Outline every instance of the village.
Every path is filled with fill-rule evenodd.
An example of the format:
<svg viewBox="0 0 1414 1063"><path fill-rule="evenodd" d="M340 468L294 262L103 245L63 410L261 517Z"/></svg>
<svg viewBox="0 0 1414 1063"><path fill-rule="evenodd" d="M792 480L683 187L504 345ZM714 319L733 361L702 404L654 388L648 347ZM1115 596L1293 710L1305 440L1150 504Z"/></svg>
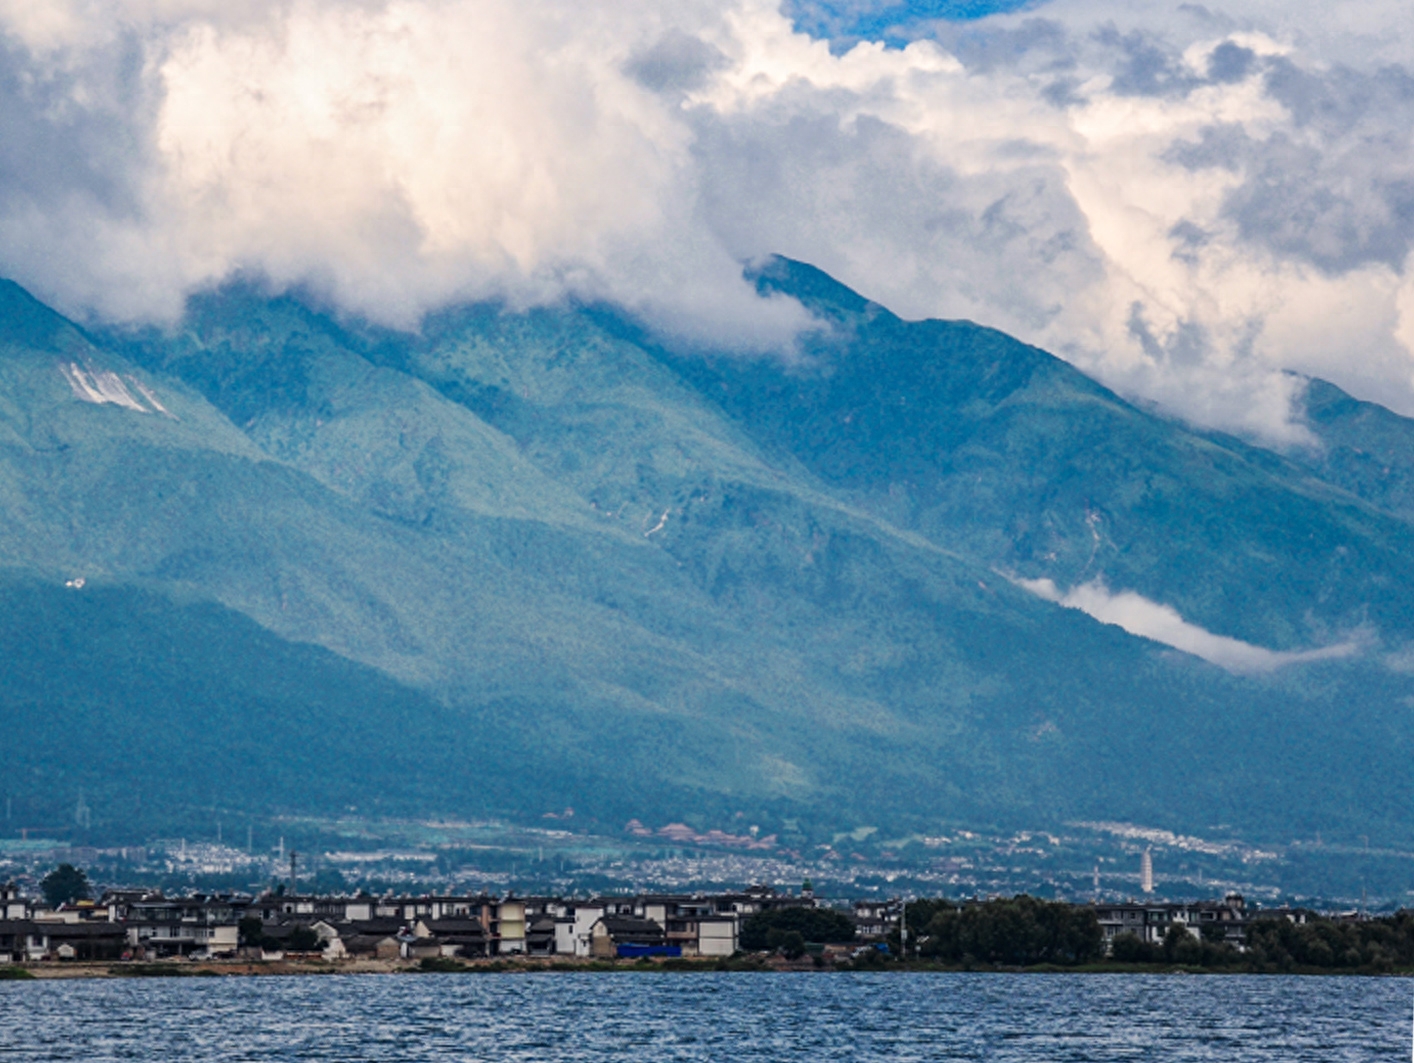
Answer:
<svg viewBox="0 0 1414 1063"><path fill-rule="evenodd" d="M296 958L337 964L364 961L467 961L538 957L564 960L727 959L749 951L779 952L783 936L762 938L763 925L828 927L824 932L800 935L797 955L810 954L824 962L856 958L863 952L898 952L902 945L927 945L921 928L908 929L904 899L862 900L843 906L816 897L808 882L797 892L758 884L737 892L682 894L651 893L585 898L474 895L374 896L361 892L346 896L304 894L280 888L259 894L197 892L177 898L142 889L108 889L97 898L51 904L22 894L13 883L0 888L0 964L28 965L78 962L231 961L270 963ZM1092 914L1106 952L1122 934L1156 948L1179 931L1198 941L1219 942L1241 951L1253 920L1279 918L1300 925L1316 914L1297 909L1249 909L1240 894L1217 900L1177 903L1154 900L1065 906L1085 920Z"/></svg>

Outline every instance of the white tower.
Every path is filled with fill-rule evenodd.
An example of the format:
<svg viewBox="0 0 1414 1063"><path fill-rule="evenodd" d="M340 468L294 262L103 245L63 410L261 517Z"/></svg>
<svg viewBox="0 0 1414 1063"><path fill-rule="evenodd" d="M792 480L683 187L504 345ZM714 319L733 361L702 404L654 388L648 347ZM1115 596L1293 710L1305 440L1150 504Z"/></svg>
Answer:
<svg viewBox="0 0 1414 1063"><path fill-rule="evenodd" d="M1153 893L1154 889L1153 864L1152 860L1151 849L1146 847L1141 857L1140 875L1142 892L1149 894Z"/></svg>

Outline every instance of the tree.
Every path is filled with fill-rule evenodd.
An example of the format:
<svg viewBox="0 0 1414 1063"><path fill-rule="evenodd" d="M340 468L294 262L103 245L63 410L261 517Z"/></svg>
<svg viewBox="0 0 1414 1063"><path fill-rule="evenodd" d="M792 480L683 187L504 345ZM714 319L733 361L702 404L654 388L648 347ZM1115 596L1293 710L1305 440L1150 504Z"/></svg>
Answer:
<svg viewBox="0 0 1414 1063"><path fill-rule="evenodd" d="M245 916L239 922L239 937L241 944L250 947L258 947L262 945L264 938L264 925L259 916Z"/></svg>
<svg viewBox="0 0 1414 1063"><path fill-rule="evenodd" d="M1112 955L1115 960L1122 963L1151 963L1157 960L1157 950L1151 945L1141 940L1135 932L1127 931L1114 936L1111 946Z"/></svg>
<svg viewBox="0 0 1414 1063"><path fill-rule="evenodd" d="M41 880L40 887L46 902L53 909L62 904L91 897L91 889L85 872L68 863L62 863Z"/></svg>
<svg viewBox="0 0 1414 1063"><path fill-rule="evenodd" d="M954 963L965 962L967 957L983 963L1024 966L1042 963L1066 965L1084 964L1103 955L1103 935L1093 910L1021 896L956 907L939 904L920 935L921 954Z"/></svg>
<svg viewBox="0 0 1414 1063"><path fill-rule="evenodd" d="M945 898L928 899L921 898L905 903L905 914L911 942L917 943L918 939L935 916L946 911L952 911L956 906Z"/></svg>
<svg viewBox="0 0 1414 1063"><path fill-rule="evenodd" d="M783 932L779 945L780 952L789 960L799 959L806 951L806 943L800 932L793 930Z"/></svg>
<svg viewBox="0 0 1414 1063"><path fill-rule="evenodd" d="M802 907L770 909L754 914L743 923L740 938L741 948L748 951L761 951L774 948L781 942L779 938L773 942L770 937L772 931L798 933L804 942L825 943L848 943L855 938L855 926L851 919L843 913L826 908Z"/></svg>
<svg viewBox="0 0 1414 1063"><path fill-rule="evenodd" d="M1166 960L1186 964L1200 964L1203 954L1200 940L1192 934L1184 924L1172 923L1166 932L1163 945L1163 952Z"/></svg>
<svg viewBox="0 0 1414 1063"><path fill-rule="evenodd" d="M286 944L287 951L301 952L314 951L319 947L320 940L318 934L309 926L301 924L293 929L289 935Z"/></svg>

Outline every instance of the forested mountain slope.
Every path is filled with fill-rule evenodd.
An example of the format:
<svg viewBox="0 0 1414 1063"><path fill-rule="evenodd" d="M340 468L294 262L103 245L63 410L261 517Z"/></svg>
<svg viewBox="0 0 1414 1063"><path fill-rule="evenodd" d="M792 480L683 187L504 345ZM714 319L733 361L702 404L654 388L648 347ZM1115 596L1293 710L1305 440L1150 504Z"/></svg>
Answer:
<svg viewBox="0 0 1414 1063"><path fill-rule="evenodd" d="M798 297L827 323L795 362L667 351L609 309L461 307L432 317L415 336L336 319L305 302L238 286L196 297L178 328L90 335L11 287L0 292L0 536L8 611L0 701L16 749L3 784L40 814L61 815L76 791L153 793L121 817L129 830L209 815L213 802L244 810L374 808L531 817L568 804L610 826L630 816L725 826L740 812L768 825L789 818L825 831L890 817L922 826L945 819L1040 825L1072 818L1131 819L1189 830L1218 822L1263 833L1300 827L1409 837L1414 827L1407 759L1414 683L1397 665L1409 624L1410 528L1394 511L1287 457L1210 439L1133 407L1047 354L967 323L905 323L805 266L778 260L758 281ZM1037 577L1138 591L1219 634L1282 650L1359 635L1354 656L1244 677L1059 606L1012 583ZM143 749L175 748L156 797Z"/></svg>

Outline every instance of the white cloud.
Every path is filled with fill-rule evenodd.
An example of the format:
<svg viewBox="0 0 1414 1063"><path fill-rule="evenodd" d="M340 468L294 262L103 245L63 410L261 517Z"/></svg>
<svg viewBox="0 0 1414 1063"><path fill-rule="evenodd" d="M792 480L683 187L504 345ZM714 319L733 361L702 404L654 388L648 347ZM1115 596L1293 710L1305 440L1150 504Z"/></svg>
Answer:
<svg viewBox="0 0 1414 1063"><path fill-rule="evenodd" d="M1172 607L1154 602L1132 591L1111 592L1102 580L1096 579L1061 593L1051 579L1015 579L1015 583L1041 598L1083 612L1102 623L1118 626L1130 634L1146 638L1200 658L1236 674L1261 674L1294 664L1351 657L1359 652L1359 645L1353 641L1302 651L1275 651L1236 639L1215 634L1187 621Z"/></svg>
<svg viewBox="0 0 1414 1063"><path fill-rule="evenodd" d="M144 65L108 74L132 78L151 95L150 109L127 119L136 148L128 166L125 210L94 202L88 183L69 177L69 194L8 195L0 213L0 232L9 237L5 267L67 306L87 306L109 317L171 316L187 291L240 270L263 272L277 285L312 283L347 309L406 326L430 308L455 300L495 297L534 303L566 293L622 304L686 338L753 347L781 347L809 322L801 307L785 299L761 299L741 277L741 265L695 216L691 132L675 109L623 71L636 49L662 36L666 26L647 3L597 11L553 0L430 0L354 5L309 0L214 17L206 5L128 5L128 31L102 40L79 32L67 53L54 40L62 21L12 10L12 25L31 53L74 70L52 94L68 109L105 96L76 54L122 50L135 35L143 44ZM30 95L35 122L45 122L43 103L21 85L15 95ZM674 17L695 26L691 4Z"/></svg>
<svg viewBox="0 0 1414 1063"><path fill-rule="evenodd" d="M494 296L525 303L572 295L621 302L660 327L703 342L779 348L807 321L794 303L760 300L740 278L740 262L774 251L811 261L907 316L970 317L1051 349L1126 392L1155 400L1202 422L1296 441L1304 434L1291 419L1295 367L1414 414L1414 340L1408 267L1414 254L1414 36L1401 3L1361 0L1299 11L1273 0L1235 0L1221 7L1061 2L964 26L940 25L904 50L865 43L841 54L795 30L771 0L699 0L678 4L549 0L55 0L39 5L0 0L5 53L0 82L0 268L67 309L121 318L173 315L186 292L242 269L316 287L348 309L401 324L444 302Z"/></svg>

